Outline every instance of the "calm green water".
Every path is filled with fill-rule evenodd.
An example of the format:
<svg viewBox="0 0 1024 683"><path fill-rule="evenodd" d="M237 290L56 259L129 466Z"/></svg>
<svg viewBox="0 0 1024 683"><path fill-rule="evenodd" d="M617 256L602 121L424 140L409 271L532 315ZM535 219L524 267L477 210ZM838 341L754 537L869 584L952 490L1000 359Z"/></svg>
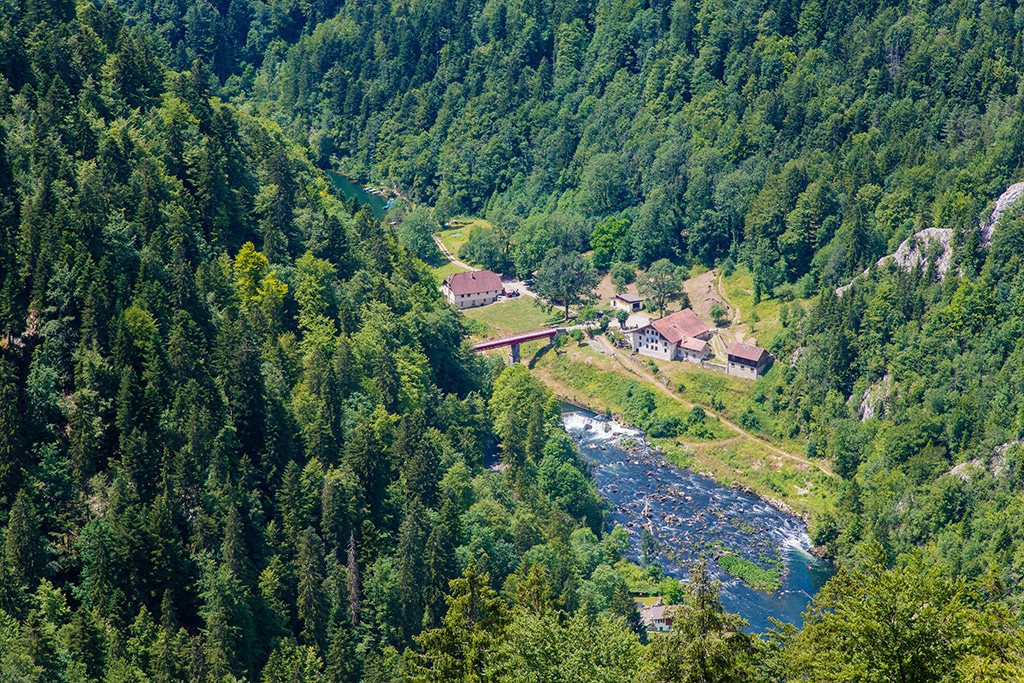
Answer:
<svg viewBox="0 0 1024 683"><path fill-rule="evenodd" d="M361 184L335 171L327 171L328 174L333 184L344 196L347 199L353 196L357 198L361 205L369 205L377 219L382 219L385 213L386 199L382 197L368 193Z"/></svg>

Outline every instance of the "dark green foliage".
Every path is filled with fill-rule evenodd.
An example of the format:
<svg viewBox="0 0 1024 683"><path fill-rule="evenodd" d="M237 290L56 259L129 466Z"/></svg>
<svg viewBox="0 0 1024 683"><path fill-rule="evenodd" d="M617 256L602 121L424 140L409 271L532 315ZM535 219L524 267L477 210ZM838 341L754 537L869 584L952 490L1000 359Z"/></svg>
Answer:
<svg viewBox="0 0 1024 683"><path fill-rule="evenodd" d="M254 109L227 102L248 88L271 41L281 47L338 9L330 3L260 19L250 4L116 7L37 2L13 14L0 8L0 499L0 678L16 680L354 681L399 670L396 648L414 644L420 632L444 625L452 581L475 560L501 586L529 549L559 543L579 526L602 532L602 508L578 453L557 424L557 401L532 377L525 393L502 394L493 374L464 347L465 325L443 300L422 260L436 260L434 211L403 208L395 227L336 198L305 148ZM555 564L557 597L574 610L577 560L564 546ZM488 473L482 463L499 436L523 463L513 474ZM552 217L543 224L560 234L554 245L583 249L588 232L581 222ZM540 463L551 452L554 470L538 485ZM496 258L507 258L507 231L499 234ZM510 423L503 423L491 391L496 390Z"/></svg>
<svg viewBox="0 0 1024 683"><path fill-rule="evenodd" d="M655 680L844 679L889 674L907 653L913 680L1007 678L1021 667L1019 639L1003 598L1019 594L1022 465L1020 209L1008 213L986 247L974 225L1022 166L1019 18L1011 7L710 2L336 2L28 2L0 6L0 677L14 681L435 680L621 680L631 673ZM672 636L640 654L640 614L615 565L625 552L621 533L604 536L604 511L574 444L558 429L558 402L522 365L498 374L464 349L466 327L439 295L424 262L438 259L429 233L456 214L485 215L494 227L474 229L460 255L480 266L537 278L537 290L564 308L585 302L606 267L620 290L635 277L631 262L668 275L654 305L675 293L679 265L746 265L754 275L754 297L787 299L776 347L780 361L739 423L800 440L836 469L835 506L814 521L814 538L847 563L869 542L882 549L828 588L800 634L764 652L714 600L713 585L698 574ZM949 227L954 251L944 280L933 263L914 272L877 267L841 297L832 292L917 230ZM394 212L396 226L333 194L318 167L338 162L350 173L397 187L424 208ZM707 416L661 416L645 389L629 397L630 419L663 436L706 434ZM901 624L899 642L873 637L892 622ZM485 470L485 455L496 451L507 471ZM809 311L791 298L821 293Z"/></svg>
<svg viewBox="0 0 1024 683"><path fill-rule="evenodd" d="M569 306L589 302L593 297L593 291L598 282L598 277L592 265L575 252L565 253L556 247L548 252L538 271L535 286L537 293L564 307L564 314L567 320L569 316Z"/></svg>

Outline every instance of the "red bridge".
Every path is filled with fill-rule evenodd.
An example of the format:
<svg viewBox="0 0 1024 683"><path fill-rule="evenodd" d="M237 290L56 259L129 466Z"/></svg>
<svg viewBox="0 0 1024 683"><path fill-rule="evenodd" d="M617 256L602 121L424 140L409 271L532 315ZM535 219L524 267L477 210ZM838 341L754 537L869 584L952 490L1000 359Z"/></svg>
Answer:
<svg viewBox="0 0 1024 683"><path fill-rule="evenodd" d="M507 346L510 347L509 360L510 365L520 361L520 344L528 342L543 339L553 339L560 331L556 328L547 328L530 332L522 333L504 338L492 339L481 342L474 345L474 350L479 352L496 349Z"/></svg>

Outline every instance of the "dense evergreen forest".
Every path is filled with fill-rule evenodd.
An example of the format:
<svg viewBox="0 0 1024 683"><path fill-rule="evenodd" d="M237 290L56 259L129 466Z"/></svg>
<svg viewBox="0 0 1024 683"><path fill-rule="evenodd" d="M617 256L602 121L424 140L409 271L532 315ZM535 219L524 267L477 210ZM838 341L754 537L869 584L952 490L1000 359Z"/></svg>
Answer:
<svg viewBox="0 0 1024 683"><path fill-rule="evenodd" d="M626 0L350 2L0 0L0 682L53 682L656 681L873 681L1018 680L1024 664L1019 602L1024 565L1022 360L1024 215L1006 216L989 247L977 240L977 220L1024 166L1024 11L1014 3L666 2ZM753 637L717 603L717 587L699 566L680 600L674 633L646 644L620 565L624 533L606 529L604 510L549 391L521 365L507 370L471 353L463 321L442 299L421 254L422 230L381 222L336 195L321 169L332 166L394 187L441 218L484 214L496 227L475 232L469 247L502 268L530 274L552 250L587 251L597 268L669 258L678 263L749 264L758 297L822 292L770 345L785 362L757 386L757 401L842 475L835 510L814 521L814 534L845 567L821 593L804 627ZM953 264L943 280L934 270L874 269L840 297L833 291L919 229L953 228Z"/></svg>

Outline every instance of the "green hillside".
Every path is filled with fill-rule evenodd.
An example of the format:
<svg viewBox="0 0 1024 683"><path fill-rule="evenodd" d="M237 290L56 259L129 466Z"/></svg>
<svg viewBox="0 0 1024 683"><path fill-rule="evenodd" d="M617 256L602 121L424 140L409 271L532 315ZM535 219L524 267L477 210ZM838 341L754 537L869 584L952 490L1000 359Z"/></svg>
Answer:
<svg viewBox="0 0 1024 683"><path fill-rule="evenodd" d="M1020 598L1024 593L1024 355L1024 210L1011 207L986 242L978 228L1003 190L1024 177L1024 9L1015 2L892 2L684 0L124 0L0 0L0 680L4 683L341 683L399 681L1013 681L1024 668ZM463 317L439 296L437 274L450 272L431 236L460 216L443 240L473 264L536 279L543 295L560 273L584 285L652 266L672 279L717 266L727 293L778 360L767 378L710 403L757 433L829 464L814 502L811 536L841 567L808 610L804 626L756 636L718 602L718 585L700 563L684 588L669 580L665 593L675 609L673 633L647 639L629 586L659 584L661 567L629 565L624 530L612 530L585 461L559 422L559 404L541 378L590 377L597 389L620 390L616 376L578 371L552 355L535 370L472 353L469 336L537 327L549 317L525 297ZM326 169L399 193L384 221L340 194ZM933 228L947 231L949 249L923 248L919 265L874 264L914 234ZM643 395L700 439L725 435L724 426ZM685 400L704 402L703 383L675 376Z"/></svg>

